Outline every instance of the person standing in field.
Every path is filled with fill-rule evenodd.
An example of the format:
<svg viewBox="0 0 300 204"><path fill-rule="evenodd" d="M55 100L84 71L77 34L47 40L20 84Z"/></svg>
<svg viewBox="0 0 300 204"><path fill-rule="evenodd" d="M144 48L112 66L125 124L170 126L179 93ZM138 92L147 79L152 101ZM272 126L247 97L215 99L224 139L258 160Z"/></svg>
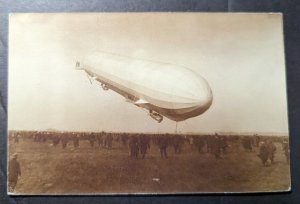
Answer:
<svg viewBox="0 0 300 204"><path fill-rule="evenodd" d="M221 157L221 150L220 139L218 135L216 134L213 139L213 142L211 148L211 153L214 155L216 159L220 159Z"/></svg>
<svg viewBox="0 0 300 204"><path fill-rule="evenodd" d="M102 132L97 134L96 137L99 149L101 146L103 146L103 140L102 135L104 134L103 130Z"/></svg>
<svg viewBox="0 0 300 204"><path fill-rule="evenodd" d="M91 147L93 148L94 147L95 139L96 141L95 133L90 133L88 137L89 142Z"/></svg>
<svg viewBox="0 0 300 204"><path fill-rule="evenodd" d="M282 144L282 150L283 150L287 161L289 162L289 145L287 140L284 140Z"/></svg>
<svg viewBox="0 0 300 204"><path fill-rule="evenodd" d="M181 135L175 134L173 137L173 145L175 153L176 154L180 154L182 150L183 142L184 144L184 139Z"/></svg>
<svg viewBox="0 0 300 204"><path fill-rule="evenodd" d="M15 153L9 161L8 177L8 181L9 191L12 192L13 192L17 184L18 180L21 175L21 170L19 161L17 159L18 155L16 154Z"/></svg>
<svg viewBox="0 0 300 204"><path fill-rule="evenodd" d="M221 149L223 154L226 154L227 152L228 145L227 141L227 137L225 136L223 136L219 138L220 146Z"/></svg>
<svg viewBox="0 0 300 204"><path fill-rule="evenodd" d="M112 149L113 143L113 135L112 134L108 134L106 138L107 140L107 147L108 149Z"/></svg>
<svg viewBox="0 0 300 204"><path fill-rule="evenodd" d="M203 149L205 145L205 138L202 136L197 136L196 138L195 136L194 143L195 145L198 150L199 153L203 153Z"/></svg>
<svg viewBox="0 0 300 204"><path fill-rule="evenodd" d="M150 139L148 135L143 134L139 136L139 146L140 152L142 156L142 158L143 160L147 152L147 149L150 148Z"/></svg>
<svg viewBox="0 0 300 204"><path fill-rule="evenodd" d="M68 140L67 135L61 135L61 141L63 150L64 149L67 147Z"/></svg>
<svg viewBox="0 0 300 204"><path fill-rule="evenodd" d="M257 156L261 159L263 165L266 166L267 164L267 162L269 155L268 149L265 143L264 142L260 142L259 153Z"/></svg>
<svg viewBox="0 0 300 204"><path fill-rule="evenodd" d="M79 137L76 133L72 133L73 144L74 148L79 148Z"/></svg>
<svg viewBox="0 0 300 204"><path fill-rule="evenodd" d="M19 143L19 134L15 134L14 137L14 143Z"/></svg>
<svg viewBox="0 0 300 204"><path fill-rule="evenodd" d="M242 144L245 150L245 151L252 152L252 142L250 137L248 136L244 136L242 139Z"/></svg>
<svg viewBox="0 0 300 204"><path fill-rule="evenodd" d="M138 145L138 139L136 135L132 135L129 139L129 140L130 156L134 158L138 159L139 146Z"/></svg>
<svg viewBox="0 0 300 204"><path fill-rule="evenodd" d="M274 163L274 159L276 150L276 146L274 144L272 140L268 140L267 142L267 146L269 154L269 158L271 162L271 164Z"/></svg>
<svg viewBox="0 0 300 204"><path fill-rule="evenodd" d="M168 158L167 153L167 149L169 142L169 135L167 134L165 135L163 135L158 138L158 145L160 150L161 158Z"/></svg>

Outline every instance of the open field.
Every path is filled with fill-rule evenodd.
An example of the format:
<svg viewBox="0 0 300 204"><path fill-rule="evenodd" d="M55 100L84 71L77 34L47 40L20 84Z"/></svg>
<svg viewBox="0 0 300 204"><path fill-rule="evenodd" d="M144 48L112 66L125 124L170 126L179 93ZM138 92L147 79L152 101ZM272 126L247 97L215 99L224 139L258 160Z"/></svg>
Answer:
<svg viewBox="0 0 300 204"><path fill-rule="evenodd" d="M15 189L16 194L58 194L103 193L159 193L192 192L237 192L278 191L288 190L290 186L290 179L289 164L285 156L280 142L281 138L274 140L276 148L274 163L264 166L257 155L259 147L253 146L253 151L246 151L241 144L241 136L228 140L228 146L226 153L222 153L220 159L216 159L214 155L207 152L207 146L203 148L204 153L199 153L195 145L186 140L183 142L181 154L175 154L172 144L167 147L168 159L161 158L158 146L151 140L149 149L144 159L130 157L130 150L128 144L124 145L120 140L114 138L111 150L95 143L93 148L87 139L80 139L80 146L76 149L70 140L64 150L60 142L55 148L51 140L35 142L30 137L26 138L21 136L16 144L10 137L9 148L9 154L18 153L18 160L21 165L22 174Z"/></svg>

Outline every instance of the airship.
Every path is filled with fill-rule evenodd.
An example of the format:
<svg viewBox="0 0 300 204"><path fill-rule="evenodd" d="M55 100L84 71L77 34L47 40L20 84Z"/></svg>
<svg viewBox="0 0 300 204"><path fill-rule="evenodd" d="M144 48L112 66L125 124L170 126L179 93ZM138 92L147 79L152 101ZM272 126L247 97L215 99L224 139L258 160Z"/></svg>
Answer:
<svg viewBox="0 0 300 204"><path fill-rule="evenodd" d="M87 56L81 61L77 61L75 67L78 70L83 70L87 75L90 81L98 81L104 91L111 90L125 97L126 101L138 107L146 110L153 119L160 123L164 117L177 122L201 115L211 106L213 99L213 95L210 87L205 79L191 70L187 68L169 63L134 58L111 53L101 52L96 52Z"/></svg>

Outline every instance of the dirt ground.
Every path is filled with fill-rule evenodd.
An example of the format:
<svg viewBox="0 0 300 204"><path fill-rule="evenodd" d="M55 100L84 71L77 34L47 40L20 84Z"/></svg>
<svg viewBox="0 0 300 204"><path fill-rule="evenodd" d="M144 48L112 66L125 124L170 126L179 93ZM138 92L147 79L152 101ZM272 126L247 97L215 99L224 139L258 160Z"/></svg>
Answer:
<svg viewBox="0 0 300 204"><path fill-rule="evenodd" d="M222 159L216 159L211 153L199 153L194 146L185 141L182 154L175 154L172 146L168 147L169 158L162 160L158 147L152 143L145 159L137 159L129 157L129 147L114 141L112 150L96 146L92 148L86 140L80 142L80 147L76 150L70 141L66 149L62 149L61 144L55 147L49 141L43 142L34 142L29 139L20 139L19 143L9 142L9 154L18 153L18 159L21 165L22 174L13 193L22 194L69 194L134 193L150 193L201 192L249 192L272 191L287 191L290 187L290 179L289 164L286 159L280 143L275 143L277 150L275 154L275 162L267 166L263 166L258 156L258 147L254 148L252 152L245 151L239 142L230 142L227 153L222 155Z"/></svg>

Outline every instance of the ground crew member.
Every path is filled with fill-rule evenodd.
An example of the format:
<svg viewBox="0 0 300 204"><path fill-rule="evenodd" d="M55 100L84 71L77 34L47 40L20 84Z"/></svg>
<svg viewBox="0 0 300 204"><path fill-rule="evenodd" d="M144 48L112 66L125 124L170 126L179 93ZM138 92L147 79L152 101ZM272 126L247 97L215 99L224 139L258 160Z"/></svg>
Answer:
<svg viewBox="0 0 300 204"><path fill-rule="evenodd" d="M15 153L9 161L8 178L9 184L8 182L9 187L9 191L12 192L13 192L17 184L18 180L21 175L21 171L20 164L17 159L18 155L16 154Z"/></svg>

